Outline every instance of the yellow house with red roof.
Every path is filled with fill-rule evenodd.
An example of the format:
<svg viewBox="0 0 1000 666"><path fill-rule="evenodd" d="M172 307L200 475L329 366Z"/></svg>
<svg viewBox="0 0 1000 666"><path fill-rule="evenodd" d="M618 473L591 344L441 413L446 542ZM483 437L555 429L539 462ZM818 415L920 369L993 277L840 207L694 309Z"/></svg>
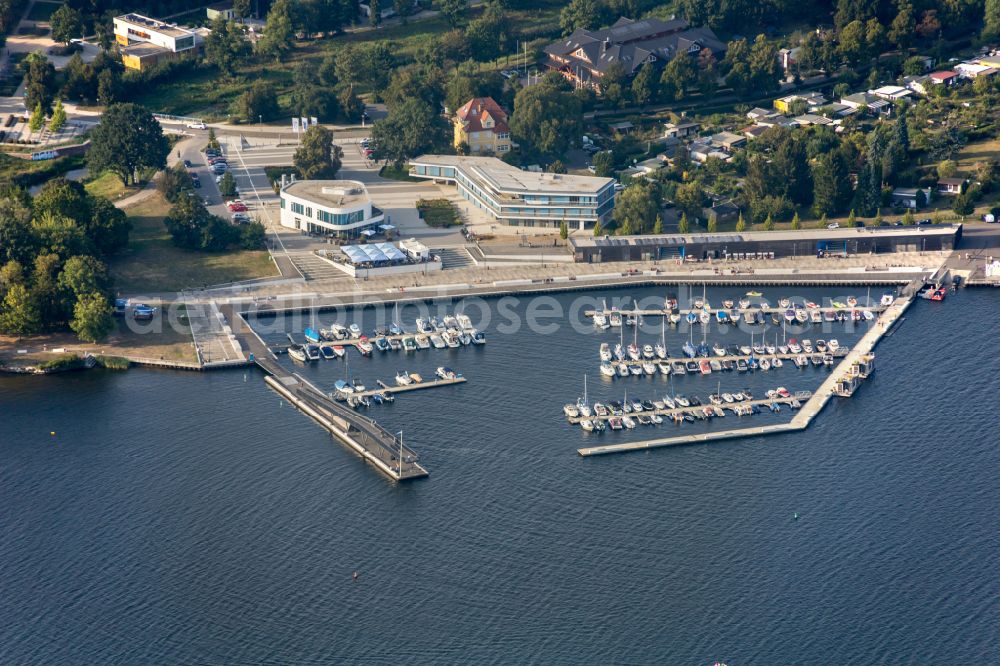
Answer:
<svg viewBox="0 0 1000 666"><path fill-rule="evenodd" d="M510 132L507 113L490 97L481 97L472 99L458 109L453 120L454 132L454 145L456 149L463 145L467 146L469 155L503 155L511 150Z"/></svg>

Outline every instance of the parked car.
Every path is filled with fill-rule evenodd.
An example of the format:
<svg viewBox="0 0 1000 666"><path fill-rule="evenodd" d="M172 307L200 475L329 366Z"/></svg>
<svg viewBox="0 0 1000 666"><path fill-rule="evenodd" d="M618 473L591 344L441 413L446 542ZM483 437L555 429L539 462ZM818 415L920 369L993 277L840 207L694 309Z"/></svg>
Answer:
<svg viewBox="0 0 1000 666"><path fill-rule="evenodd" d="M929 218L925 218L920 220L919 220L917 224L920 225L931 225L933 221Z"/></svg>
<svg viewBox="0 0 1000 666"><path fill-rule="evenodd" d="M228 165L224 164L219 164L211 166L213 173L218 174L224 174L228 169Z"/></svg>
<svg viewBox="0 0 1000 666"><path fill-rule="evenodd" d="M220 156L216 156L208 158L208 164L213 165L219 163L228 163L227 158Z"/></svg>
<svg viewBox="0 0 1000 666"><path fill-rule="evenodd" d="M240 224L244 224L248 223L252 220L247 213L243 212L237 212L232 214L231 219L233 223Z"/></svg>
<svg viewBox="0 0 1000 666"><path fill-rule="evenodd" d="M221 154L219 150L214 148L206 148L204 152L207 157L211 157L218 156Z"/></svg>
<svg viewBox="0 0 1000 666"><path fill-rule="evenodd" d="M828 230L829 229L836 229L840 228L840 224L835 222L827 225Z"/></svg>
<svg viewBox="0 0 1000 666"><path fill-rule="evenodd" d="M193 165L190 160L184 159L183 164L185 168L192 168Z"/></svg>
<svg viewBox="0 0 1000 666"><path fill-rule="evenodd" d="M191 123L187 124L187 128L197 130L204 130L208 128L204 123L200 122Z"/></svg>

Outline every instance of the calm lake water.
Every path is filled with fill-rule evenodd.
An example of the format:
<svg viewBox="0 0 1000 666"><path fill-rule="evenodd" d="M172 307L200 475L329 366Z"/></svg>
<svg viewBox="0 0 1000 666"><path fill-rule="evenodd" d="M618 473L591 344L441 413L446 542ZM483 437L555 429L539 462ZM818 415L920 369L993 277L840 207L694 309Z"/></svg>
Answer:
<svg viewBox="0 0 1000 666"><path fill-rule="evenodd" d="M563 322L558 333L499 332L508 320L492 312L486 347L350 358L350 374L370 385L403 369L429 376L441 364L466 374L469 383L407 394L369 413L419 451L430 479L394 485L265 387L260 372L93 371L40 378L0 377L0 664L228 663L491 663L820 664L1000 664L1000 484L1000 379L994 338L1000 319L995 293L967 289L940 303L917 302L898 331L877 347L877 371L851 400L834 400L805 433L585 459L575 453L580 446L789 419L790 413L595 435L567 425L560 408L581 394L586 373L590 401L631 395L652 399L672 390L704 397L718 388L815 390L827 371L786 367L769 373L607 380L598 375L597 345L617 341L617 332L577 332ZM326 361L298 370L326 389L349 372L343 361ZM663 298L663 290L587 292L587 298ZM798 335L850 343L862 333L838 328ZM835 292L764 289L767 298L793 293L815 300ZM647 320L639 344L660 338L658 322ZM666 330L667 346L678 351L688 332ZM721 334L713 327L707 341L740 342L744 333ZM565 293L546 303L567 312L576 296ZM378 313L367 311L361 326L370 330ZM712 303L737 294L708 290ZM506 310L523 318L527 300ZM411 323L416 311L403 307L399 317ZM280 343L283 333L270 329L264 337Z"/></svg>

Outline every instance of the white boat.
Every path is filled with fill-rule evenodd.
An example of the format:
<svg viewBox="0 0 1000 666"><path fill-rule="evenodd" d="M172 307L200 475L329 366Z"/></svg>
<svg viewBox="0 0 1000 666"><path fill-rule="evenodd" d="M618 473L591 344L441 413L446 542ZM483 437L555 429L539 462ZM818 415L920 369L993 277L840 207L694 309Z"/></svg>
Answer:
<svg viewBox="0 0 1000 666"><path fill-rule="evenodd" d="M467 331L473 328L471 320L468 316L463 313L456 315L456 320L459 326L463 331Z"/></svg>
<svg viewBox="0 0 1000 666"><path fill-rule="evenodd" d="M759 366L762 371L767 371L771 368L771 364L770 359L764 358L759 360Z"/></svg>
<svg viewBox="0 0 1000 666"><path fill-rule="evenodd" d="M635 376L640 376L644 373L641 365L637 363L632 363L634 364L629 364L628 368L630 373Z"/></svg>
<svg viewBox="0 0 1000 666"><path fill-rule="evenodd" d="M647 344L642 347L642 356L646 359L650 359L654 358L656 354L652 345Z"/></svg>
<svg viewBox="0 0 1000 666"><path fill-rule="evenodd" d="M601 344L599 353L601 361L605 362L610 361L612 357L612 353L609 344L605 342Z"/></svg>
<svg viewBox="0 0 1000 666"><path fill-rule="evenodd" d="M458 322L456 317L452 315L447 315L443 317L443 322L445 327L451 329L458 329L459 327Z"/></svg>
<svg viewBox="0 0 1000 666"><path fill-rule="evenodd" d="M627 351L629 358L636 361L640 359L640 352L638 347L634 344L629 344Z"/></svg>
<svg viewBox="0 0 1000 666"><path fill-rule="evenodd" d="M649 361L642 362L643 371L648 375L652 375L656 374L657 370L656 366L653 362Z"/></svg>
<svg viewBox="0 0 1000 666"><path fill-rule="evenodd" d="M575 418L579 416L579 411L576 405L571 403L564 405L564 414L569 418Z"/></svg>
<svg viewBox="0 0 1000 666"><path fill-rule="evenodd" d="M781 358L776 357L772 359L771 360L771 366L775 368L780 368L783 366L783 362Z"/></svg>
<svg viewBox="0 0 1000 666"><path fill-rule="evenodd" d="M654 348L655 354L658 358L663 359L667 358L667 349L663 344L657 343Z"/></svg>
<svg viewBox="0 0 1000 666"><path fill-rule="evenodd" d="M418 348L422 350L429 349L431 345L429 339L427 335L422 334L415 337L415 341Z"/></svg>
<svg viewBox="0 0 1000 666"><path fill-rule="evenodd" d="M447 367L441 366L436 369L436 374L440 379L447 380L455 379L457 375L454 371Z"/></svg>
<svg viewBox="0 0 1000 666"><path fill-rule="evenodd" d="M676 404L672 398L665 396L663 399L664 404L667 409L676 409Z"/></svg>
<svg viewBox="0 0 1000 666"><path fill-rule="evenodd" d="M448 348L457 348L461 346L459 339L458 334L451 331L447 331L442 335Z"/></svg>
<svg viewBox="0 0 1000 666"><path fill-rule="evenodd" d="M887 292L883 294L880 301L880 305L884 307L888 307L893 303L895 299L893 294Z"/></svg>
<svg viewBox="0 0 1000 666"><path fill-rule="evenodd" d="M577 407L582 417L589 417L593 414L587 398L587 379L585 374L584 379L584 393L582 397L577 399Z"/></svg>
<svg viewBox="0 0 1000 666"><path fill-rule="evenodd" d="M651 420L653 424L658 425L663 423L663 418L659 415L654 413L649 415L649 419Z"/></svg>
<svg viewBox="0 0 1000 666"><path fill-rule="evenodd" d="M669 314L669 320L670 324L675 326L679 323L681 319L681 315L677 312Z"/></svg>
<svg viewBox="0 0 1000 666"><path fill-rule="evenodd" d="M593 317L593 322L595 326L602 330L610 328L607 317L601 313L596 313Z"/></svg>
<svg viewBox="0 0 1000 666"><path fill-rule="evenodd" d="M836 352L839 348L839 341L836 339L830 339L827 343L827 349L831 352Z"/></svg>
<svg viewBox="0 0 1000 666"><path fill-rule="evenodd" d="M594 422L588 419L583 419L580 423L581 428L585 431L592 432L595 428Z"/></svg>
<svg viewBox="0 0 1000 666"><path fill-rule="evenodd" d="M664 362L660 362L657 364L659 370L661 374L665 375L669 375L671 371L668 363Z"/></svg>
<svg viewBox="0 0 1000 666"><path fill-rule="evenodd" d="M600 364L600 370L601 374L610 377L615 377L617 373L616 369L612 366L610 362L605 361Z"/></svg>
<svg viewBox="0 0 1000 666"><path fill-rule="evenodd" d="M357 323L353 323L349 326L349 330L351 337L355 338L359 338L361 335L361 330Z"/></svg>
<svg viewBox="0 0 1000 666"><path fill-rule="evenodd" d="M636 423L634 419L630 416L625 415L621 419L622 424L628 429L633 429L636 427Z"/></svg>
<svg viewBox="0 0 1000 666"><path fill-rule="evenodd" d="M711 320L711 314L707 311L702 311L699 315L699 320L702 325L708 325Z"/></svg>
<svg viewBox="0 0 1000 666"><path fill-rule="evenodd" d="M442 349L447 346L445 342L440 335L435 333L430 336L431 343L435 349Z"/></svg>
<svg viewBox="0 0 1000 666"><path fill-rule="evenodd" d="M610 327L622 327L622 316L620 312L613 310L610 314L608 320Z"/></svg>
<svg viewBox="0 0 1000 666"><path fill-rule="evenodd" d="M413 382L414 383L421 383L423 380L421 376L417 373L409 373L409 376Z"/></svg>
<svg viewBox="0 0 1000 666"><path fill-rule="evenodd" d="M406 372L400 372L396 374L395 379L396 384L400 386L406 386L410 385L414 382Z"/></svg>
<svg viewBox="0 0 1000 666"><path fill-rule="evenodd" d="M293 344L288 347L287 352L292 359L302 362L307 362L307 355L303 346L297 344Z"/></svg>
<svg viewBox="0 0 1000 666"><path fill-rule="evenodd" d="M330 326L329 332L333 337L334 339L339 340L346 339L348 336L348 330L344 326L335 323Z"/></svg>
<svg viewBox="0 0 1000 666"><path fill-rule="evenodd" d="M624 377L629 376L629 370L627 364L623 363L620 363L617 368L619 376Z"/></svg>

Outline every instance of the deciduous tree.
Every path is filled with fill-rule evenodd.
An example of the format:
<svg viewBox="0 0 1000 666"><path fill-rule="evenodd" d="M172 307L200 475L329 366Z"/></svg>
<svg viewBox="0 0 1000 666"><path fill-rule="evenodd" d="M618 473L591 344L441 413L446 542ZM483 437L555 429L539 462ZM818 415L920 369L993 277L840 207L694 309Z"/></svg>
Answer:
<svg viewBox="0 0 1000 666"><path fill-rule="evenodd" d="M339 146L333 144L333 135L331 131L324 127L316 125L308 128L303 136L301 144L294 153L293 161L304 179L333 180L341 167L343 152Z"/></svg>
<svg viewBox="0 0 1000 666"><path fill-rule="evenodd" d="M126 185L137 182L138 171L144 168L161 169L165 167L169 146L158 121L144 107L131 103L113 105L105 110L98 125L91 131L91 148L87 155L88 165L92 173L97 174L109 170L119 176Z"/></svg>

